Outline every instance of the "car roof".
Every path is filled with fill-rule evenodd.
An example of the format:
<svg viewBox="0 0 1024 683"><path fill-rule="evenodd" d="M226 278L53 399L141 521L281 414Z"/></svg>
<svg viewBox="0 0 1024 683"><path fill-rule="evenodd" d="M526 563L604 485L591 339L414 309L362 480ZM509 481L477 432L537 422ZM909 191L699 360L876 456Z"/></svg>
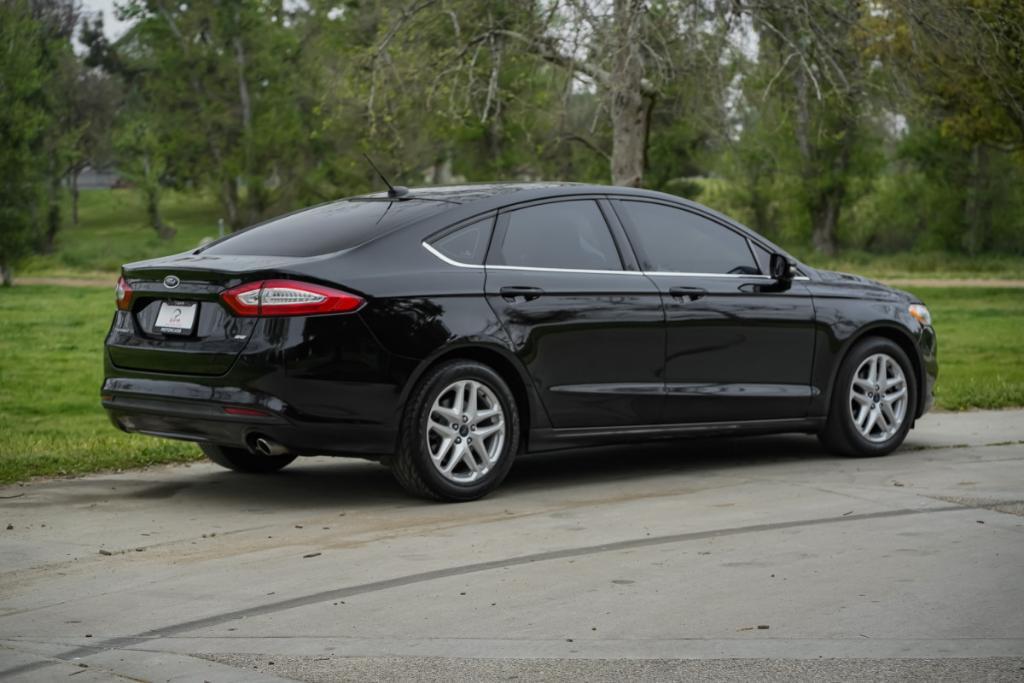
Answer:
<svg viewBox="0 0 1024 683"><path fill-rule="evenodd" d="M341 252L373 244L384 245L411 229L422 240L439 231L503 209L530 202L573 197L599 197L645 199L667 202L708 215L776 249L769 241L732 219L698 203L670 194L638 188L567 182L494 182L409 188L397 198L381 192L338 199L271 219L216 241L194 252L234 254L267 254L305 256ZM299 224L304 227L307 239L298 240L288 237ZM339 220L345 220L345 230L339 230Z"/></svg>
<svg viewBox="0 0 1024 683"><path fill-rule="evenodd" d="M536 182L504 182L476 183L408 188L408 193L397 201L406 201L418 199L431 200L442 200L456 204L466 205L484 203L493 203L500 205L523 202L552 197L592 194L642 196L688 204L700 209L707 208L677 196L655 191L638 188L581 183L540 181ZM385 191L348 198L347 201L358 200L388 201L392 200Z"/></svg>
<svg viewBox="0 0 1024 683"><path fill-rule="evenodd" d="M447 203L451 205L449 211L424 211L423 215L449 219L454 223L473 215L501 209L512 205L551 198L593 195L616 197L643 198L674 203L712 216L728 224L754 233L733 219L699 203L675 195L640 188L569 182L493 182L487 183L408 188L408 193L397 200L382 192L346 198L338 201L368 201L412 203L420 204ZM404 224L410 224L418 221L413 220Z"/></svg>
<svg viewBox="0 0 1024 683"><path fill-rule="evenodd" d="M730 217L699 203L672 194L640 188L569 182L493 182L487 183L409 188L409 193L398 201L404 202L422 199L424 204L443 202L452 204L448 211L425 211L424 216L430 215L429 220L410 222L432 226L429 230L435 230L443 224L453 225L476 216L517 204L562 197L585 196L600 196L656 200L670 203L708 215L740 231L776 251L786 252L766 238ZM388 193L383 192L349 198L341 201L389 201ZM396 232L403 232L400 225ZM386 231L377 236L385 236Z"/></svg>

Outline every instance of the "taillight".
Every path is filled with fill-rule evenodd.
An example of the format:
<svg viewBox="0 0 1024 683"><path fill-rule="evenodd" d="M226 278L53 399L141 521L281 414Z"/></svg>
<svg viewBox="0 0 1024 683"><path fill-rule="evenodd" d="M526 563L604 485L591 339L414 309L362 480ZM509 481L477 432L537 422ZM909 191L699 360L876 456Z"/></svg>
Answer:
<svg viewBox="0 0 1024 683"><path fill-rule="evenodd" d="M115 293L116 305L119 310L125 311L130 310L133 292L123 276L120 276L115 287Z"/></svg>
<svg viewBox="0 0 1024 683"><path fill-rule="evenodd" d="M221 299L236 315L246 317L261 316L289 316L352 312L360 308L365 302L361 297L347 292L317 285L288 280L269 280L260 282L248 283L221 293Z"/></svg>

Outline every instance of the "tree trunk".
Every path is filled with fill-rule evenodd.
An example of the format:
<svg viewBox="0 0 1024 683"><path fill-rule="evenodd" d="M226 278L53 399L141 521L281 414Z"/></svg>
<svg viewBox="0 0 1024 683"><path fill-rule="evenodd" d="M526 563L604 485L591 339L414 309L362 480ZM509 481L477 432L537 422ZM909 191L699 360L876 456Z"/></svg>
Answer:
<svg viewBox="0 0 1024 683"><path fill-rule="evenodd" d="M839 150L829 150L834 155L831 161L831 168L827 169L827 183L823 186L819 185L819 195L815 204L819 209L817 217L812 224L812 238L815 248L830 257L838 252L838 228L839 218L847 187L847 179L856 136L856 119L851 116L843 120L841 129L838 133L841 137Z"/></svg>
<svg viewBox="0 0 1024 683"><path fill-rule="evenodd" d="M246 77L247 63L246 53L241 37L236 36L233 41L237 71L238 98L242 129L243 161L242 174L246 183L246 218L238 218L238 228L244 223L257 221L266 209L268 202L266 195L265 178L257 176L254 170L252 147L253 143L252 132L252 104ZM236 22L239 16L236 11Z"/></svg>
<svg viewBox="0 0 1024 683"><path fill-rule="evenodd" d="M975 144L971 149L966 196L964 203L964 222L965 230L962 240L963 246L969 254L973 255L986 248L991 206L986 190L988 182L987 167L988 156L983 145Z"/></svg>
<svg viewBox="0 0 1024 683"><path fill-rule="evenodd" d="M451 152L446 150L445 155L436 160L432 167L431 176L431 185L447 185L452 183L453 179Z"/></svg>
<svg viewBox="0 0 1024 683"><path fill-rule="evenodd" d="M645 2L641 0L615 0L614 8L615 40L615 55L609 87L613 136L611 163L612 184L631 187L639 187L643 180L649 119L648 114L653 100L644 94L642 85L645 67L641 46L642 15L645 10Z"/></svg>
<svg viewBox="0 0 1024 683"><path fill-rule="evenodd" d="M50 252L54 251L57 233L59 232L61 219L60 202L61 179L57 174L53 167L51 167L50 181L48 189L47 198L46 232L45 237L45 251Z"/></svg>
<svg viewBox="0 0 1024 683"><path fill-rule="evenodd" d="M145 193L147 217L151 227L156 231L159 238L165 240L169 240L176 234L176 230L163 221L159 206L160 196L159 190L148 185L144 191Z"/></svg>
<svg viewBox="0 0 1024 683"><path fill-rule="evenodd" d="M770 237L774 234L775 230L771 220L770 199L759 189L760 185L761 177L760 173L755 173L750 183L750 205L753 211L754 223L755 230L762 235Z"/></svg>
<svg viewBox="0 0 1024 683"><path fill-rule="evenodd" d="M816 198L816 202L811 208L812 232L812 242L815 249L826 256L833 256L838 252L836 232L844 190L843 185L825 190Z"/></svg>
<svg viewBox="0 0 1024 683"><path fill-rule="evenodd" d="M223 180L222 185L221 200L227 216L227 221L230 228L233 232L238 230L243 227L238 204L238 191L237 180L233 178Z"/></svg>
<svg viewBox="0 0 1024 683"><path fill-rule="evenodd" d="M13 272L11 266L5 262L0 264L0 280L2 280L2 286L9 287L13 285Z"/></svg>
<svg viewBox="0 0 1024 683"><path fill-rule="evenodd" d="M856 121L851 115L844 117L836 130L826 130L827 134L841 136L838 149L812 142L813 134L810 107L810 96L806 73L798 67L793 76L796 95L795 135L803 167L801 172L805 199L811 223L812 243L814 249L827 256L834 256L838 251L837 227L842 203L845 196L846 182L855 131Z"/></svg>
<svg viewBox="0 0 1024 683"><path fill-rule="evenodd" d="M148 153L143 156L144 181L142 187L145 197L146 211L149 224L156 232L160 239L169 240L176 232L173 228L164 223L159 209L160 191L159 178L155 177Z"/></svg>
<svg viewBox="0 0 1024 683"><path fill-rule="evenodd" d="M69 181L71 198L71 213L72 225L77 227L79 223L79 190L78 181L81 170L76 166L70 173Z"/></svg>

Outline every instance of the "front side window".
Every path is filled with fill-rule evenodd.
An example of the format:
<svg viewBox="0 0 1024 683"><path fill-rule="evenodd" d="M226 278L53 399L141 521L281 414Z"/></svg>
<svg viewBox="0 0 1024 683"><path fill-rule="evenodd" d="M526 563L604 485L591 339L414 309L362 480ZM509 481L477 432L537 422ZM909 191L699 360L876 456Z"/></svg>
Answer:
<svg viewBox="0 0 1024 683"><path fill-rule="evenodd" d="M650 271L719 274L755 274L759 272L745 237L711 220L691 212L661 204L633 201L619 201L616 206L623 211L639 243L644 269Z"/></svg>
<svg viewBox="0 0 1024 683"><path fill-rule="evenodd" d="M501 263L505 265L544 268L598 270L622 270L622 263L607 224L597 204L591 200L576 200L532 206L508 213L508 226L498 253Z"/></svg>
<svg viewBox="0 0 1024 683"><path fill-rule="evenodd" d="M751 242L757 261L757 262L762 274L768 274L770 271L770 264L771 252L756 242Z"/></svg>

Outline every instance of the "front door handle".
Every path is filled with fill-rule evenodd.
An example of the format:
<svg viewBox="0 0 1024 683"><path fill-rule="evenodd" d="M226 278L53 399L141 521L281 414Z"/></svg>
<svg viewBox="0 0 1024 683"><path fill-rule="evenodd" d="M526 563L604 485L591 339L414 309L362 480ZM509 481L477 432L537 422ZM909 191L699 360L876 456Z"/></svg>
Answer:
<svg viewBox="0 0 1024 683"><path fill-rule="evenodd" d="M517 297L521 297L527 301L535 300L544 294L544 290L538 287L518 286L501 287L499 291L502 297L509 301L514 301Z"/></svg>
<svg viewBox="0 0 1024 683"><path fill-rule="evenodd" d="M669 292L673 298L681 300L682 302L693 301L697 300L706 296L707 292L705 289L696 287L670 287Z"/></svg>

